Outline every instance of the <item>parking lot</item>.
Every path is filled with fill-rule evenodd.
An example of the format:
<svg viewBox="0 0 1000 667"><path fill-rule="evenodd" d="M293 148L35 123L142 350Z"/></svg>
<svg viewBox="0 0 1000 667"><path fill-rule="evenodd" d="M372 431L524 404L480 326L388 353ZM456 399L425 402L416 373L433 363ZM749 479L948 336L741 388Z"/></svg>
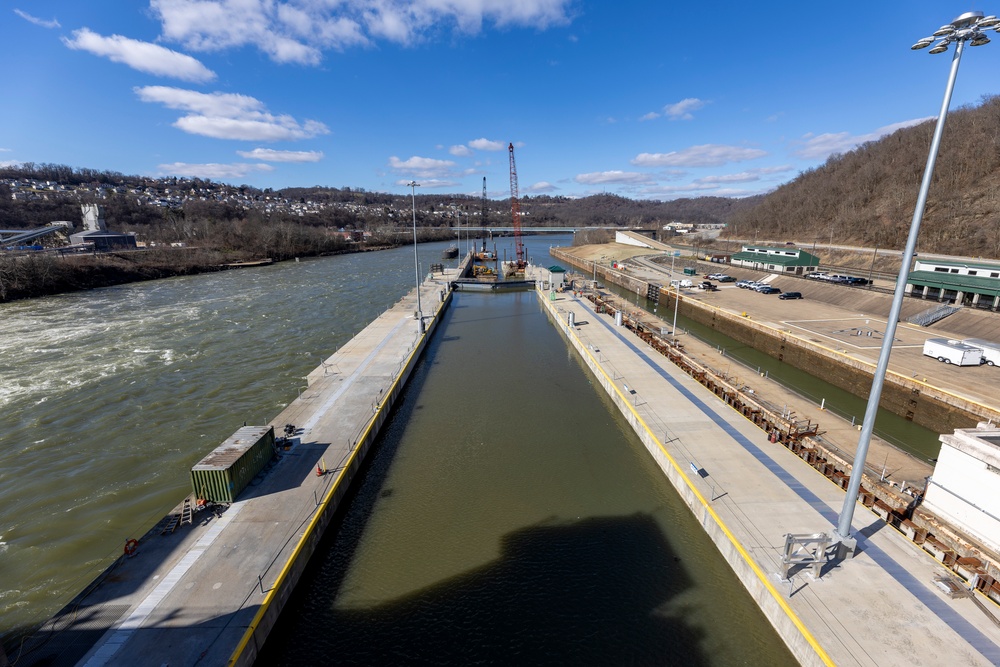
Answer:
<svg viewBox="0 0 1000 667"><path fill-rule="evenodd" d="M765 294L737 287L735 282L710 281L717 289L682 288L681 293L686 298L714 306L835 350L873 366L877 364L886 323L884 316L827 302L821 299L839 300L848 304L859 303L866 290L819 280L812 280L729 267L710 268L701 262L701 274L684 276L679 264L673 278L689 278L696 286L707 279L707 274L723 273L739 280L761 281L777 289L778 293ZM897 374L921 380L973 401L997 408L1000 404L992 388L1000 384L1000 366L968 366L946 365L922 354L923 342L929 338L963 338L961 334L950 333L944 328L929 329L901 322L897 327L889 369ZM637 268L630 273L642 279L670 285L670 270L641 257L635 257L629 265ZM802 291L803 299L781 300L779 292Z"/></svg>

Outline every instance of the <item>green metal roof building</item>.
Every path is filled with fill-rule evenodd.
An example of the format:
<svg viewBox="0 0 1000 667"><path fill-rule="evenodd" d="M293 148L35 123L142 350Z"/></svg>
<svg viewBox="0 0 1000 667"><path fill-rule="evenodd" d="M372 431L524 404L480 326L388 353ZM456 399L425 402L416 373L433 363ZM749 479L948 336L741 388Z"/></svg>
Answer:
<svg viewBox="0 0 1000 667"><path fill-rule="evenodd" d="M819 258L803 250L792 247L743 246L741 251L732 255L729 263L734 266L781 273L789 273L797 275L803 275L816 271L819 264Z"/></svg>
<svg viewBox="0 0 1000 667"><path fill-rule="evenodd" d="M985 262L965 262L918 258L907 280L907 287L911 296L920 297L965 306L996 310L1000 309L1000 264Z"/></svg>

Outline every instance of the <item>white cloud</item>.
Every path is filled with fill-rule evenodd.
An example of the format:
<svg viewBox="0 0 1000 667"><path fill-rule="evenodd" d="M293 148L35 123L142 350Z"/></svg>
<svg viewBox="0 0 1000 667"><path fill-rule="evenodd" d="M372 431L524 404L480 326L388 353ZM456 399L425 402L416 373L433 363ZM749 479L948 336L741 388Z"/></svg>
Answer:
<svg viewBox="0 0 1000 667"><path fill-rule="evenodd" d="M802 147L793 152L797 156L805 159L822 160L833 154L847 152L866 142L876 140L903 128L914 126L932 119L934 117L925 117L900 122L881 127L870 133L859 135L852 135L848 132L832 133L827 133L816 135L810 133L803 136L801 141L797 143Z"/></svg>
<svg viewBox="0 0 1000 667"><path fill-rule="evenodd" d="M524 192L534 194L547 193L555 191L559 189L558 187L546 181L540 181L525 189Z"/></svg>
<svg viewBox="0 0 1000 667"><path fill-rule="evenodd" d="M729 197L747 197L761 192L730 188L721 188L716 185L690 183L678 185L657 185L642 189L638 194L643 197L673 199L683 197L702 197L706 196Z"/></svg>
<svg viewBox="0 0 1000 667"><path fill-rule="evenodd" d="M457 181L438 179L422 179L418 185L422 188L432 188L430 189L449 187L456 187L462 184ZM410 181L406 179L396 180L395 185L400 186L409 186Z"/></svg>
<svg viewBox="0 0 1000 667"><path fill-rule="evenodd" d="M169 108L189 112L173 123L175 127L189 133L216 138L252 141L282 141L303 139L329 133L329 128L317 121L307 120L300 124L290 115L274 115L268 112L263 103L253 97L230 93L207 93L162 86L148 86L133 89L142 101L159 103Z"/></svg>
<svg viewBox="0 0 1000 667"><path fill-rule="evenodd" d="M11 152L12 150L13 149L5 148L0 148L0 152Z"/></svg>
<svg viewBox="0 0 1000 667"><path fill-rule="evenodd" d="M237 151L237 154L244 158L272 162L288 162L292 163L319 162L325 155L320 151L289 151L261 148L257 148L251 151Z"/></svg>
<svg viewBox="0 0 1000 667"><path fill-rule="evenodd" d="M464 145L454 145L449 148L449 153L454 156L459 157L467 157L472 155L472 151L468 147Z"/></svg>
<svg viewBox="0 0 1000 667"><path fill-rule="evenodd" d="M710 144L705 144L667 153L641 153L630 162L636 166L651 167L671 166L692 167L715 167L731 162L739 162L759 158L767 155L766 151L744 147Z"/></svg>
<svg viewBox="0 0 1000 667"><path fill-rule="evenodd" d="M690 120L694 118L691 112L704 108L706 102L696 98L687 98L676 103L665 106L663 110L665 116L672 120Z"/></svg>
<svg viewBox="0 0 1000 667"><path fill-rule="evenodd" d="M693 180L694 184L713 184L734 183L751 182L758 181L764 176L791 171L794 169L791 165L782 165L782 166L753 169L733 174L707 176Z"/></svg>
<svg viewBox="0 0 1000 667"><path fill-rule="evenodd" d="M374 0L150 0L152 14L161 21L164 38L180 43L193 50L212 51L253 45L277 62L291 62L313 65L320 62L322 50L371 45L376 38L406 44L417 42L450 26L460 33L477 34L486 22L498 27L519 26L541 29L569 23L570 0Z"/></svg>
<svg viewBox="0 0 1000 667"><path fill-rule="evenodd" d="M455 165L453 161L414 156L406 160L401 160L395 156L390 156L388 165L392 170L418 178L430 181L450 176Z"/></svg>
<svg viewBox="0 0 1000 667"><path fill-rule="evenodd" d="M662 116L656 112L650 112L638 118L641 121L647 121L656 119Z"/></svg>
<svg viewBox="0 0 1000 667"><path fill-rule="evenodd" d="M472 149L484 151L500 151L506 149L507 145L500 141L490 140L484 138L480 138L469 142L468 145Z"/></svg>
<svg viewBox="0 0 1000 667"><path fill-rule="evenodd" d="M61 38L65 45L70 49L86 51L98 56L106 57L113 62L121 63L144 73L195 82L207 82L216 78L216 74L192 57L148 42L144 42L117 35L106 37L93 32L86 28L73 31L72 38Z"/></svg>
<svg viewBox="0 0 1000 667"><path fill-rule="evenodd" d="M158 165L158 170L161 175L178 175L218 180L240 178L257 173L274 171L274 167L266 164L257 164L235 163L229 164L209 163L201 164L176 162Z"/></svg>
<svg viewBox="0 0 1000 667"><path fill-rule="evenodd" d="M625 172L618 170L609 170L611 171L596 172L579 174L573 178L577 183L586 184L606 184L610 183L621 184L628 184L645 183L649 182L653 179L647 174L635 172Z"/></svg>
<svg viewBox="0 0 1000 667"><path fill-rule="evenodd" d="M0 168L5 168L18 166L22 164L20 161L6 161L0 160Z"/></svg>
<svg viewBox="0 0 1000 667"><path fill-rule="evenodd" d="M56 19L46 20L35 17L19 9L15 9L12 11L22 18L38 26L51 29L62 27Z"/></svg>

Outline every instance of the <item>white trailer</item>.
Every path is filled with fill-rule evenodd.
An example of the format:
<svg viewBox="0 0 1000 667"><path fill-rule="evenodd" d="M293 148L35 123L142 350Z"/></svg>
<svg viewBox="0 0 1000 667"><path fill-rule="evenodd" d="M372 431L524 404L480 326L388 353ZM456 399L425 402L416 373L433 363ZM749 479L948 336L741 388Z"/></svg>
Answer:
<svg viewBox="0 0 1000 667"><path fill-rule="evenodd" d="M961 341L942 338L926 339L923 348L923 354L935 358L939 361L949 364L953 364L961 366L976 366L983 363L983 352L980 348L969 345Z"/></svg>
<svg viewBox="0 0 1000 667"><path fill-rule="evenodd" d="M1000 343L983 339L971 338L962 341L963 343L980 349L985 363L991 366L1000 365Z"/></svg>

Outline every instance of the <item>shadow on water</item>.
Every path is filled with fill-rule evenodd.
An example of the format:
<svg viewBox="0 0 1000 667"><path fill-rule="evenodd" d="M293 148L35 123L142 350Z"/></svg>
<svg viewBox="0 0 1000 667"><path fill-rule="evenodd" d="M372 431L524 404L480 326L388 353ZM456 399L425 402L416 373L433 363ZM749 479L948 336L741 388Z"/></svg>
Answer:
<svg viewBox="0 0 1000 667"><path fill-rule="evenodd" d="M701 631L687 624L685 618L659 613L658 609L692 585L652 516L638 514L528 527L505 536L498 560L394 601L366 608L339 609L334 602L296 615L299 625L278 624L260 657L259 664L315 664L334 655L339 664L462 664L485 663L549 664L555 661L582 664L646 664L705 665L710 663L698 650ZM328 571L312 573L327 590L336 591L345 571L342 563Z"/></svg>

